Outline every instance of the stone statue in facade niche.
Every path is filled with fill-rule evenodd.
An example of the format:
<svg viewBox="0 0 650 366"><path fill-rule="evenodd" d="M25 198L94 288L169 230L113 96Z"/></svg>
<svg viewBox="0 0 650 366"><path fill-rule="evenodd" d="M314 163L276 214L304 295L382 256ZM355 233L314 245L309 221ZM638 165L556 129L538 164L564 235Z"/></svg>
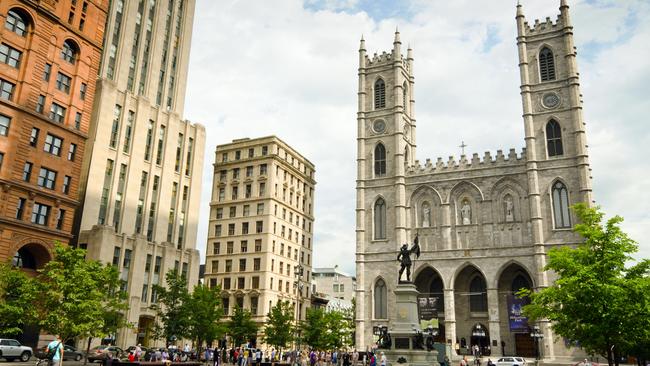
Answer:
<svg viewBox="0 0 650 366"><path fill-rule="evenodd" d="M468 201L464 200L460 211L462 222L463 225L467 225L471 224L471 207Z"/></svg>
<svg viewBox="0 0 650 366"><path fill-rule="evenodd" d="M426 202L424 205L423 203L422 214L422 227L429 227L431 226L430 219L431 211L430 207Z"/></svg>
<svg viewBox="0 0 650 366"><path fill-rule="evenodd" d="M512 199L512 197L508 195L509 196L506 196L504 200L505 204L505 218L506 222L510 222L514 221L514 205Z"/></svg>

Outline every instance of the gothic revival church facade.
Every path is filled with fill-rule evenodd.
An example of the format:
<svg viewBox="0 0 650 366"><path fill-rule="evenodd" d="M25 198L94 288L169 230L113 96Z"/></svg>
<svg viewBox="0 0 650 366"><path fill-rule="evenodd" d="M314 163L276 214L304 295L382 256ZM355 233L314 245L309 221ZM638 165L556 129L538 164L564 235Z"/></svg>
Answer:
<svg viewBox="0 0 650 366"><path fill-rule="evenodd" d="M357 223L357 290L356 299L357 345L364 348L373 345L373 326L389 325L396 316L394 289L398 282L396 255L402 243L411 243L418 232L422 255L414 262L412 279L420 293L437 299L437 316L440 331L437 340L462 353L475 344L493 357L505 354L533 357L536 352L530 328L539 326L544 337L539 346L541 354L547 361L575 357L576 350L567 348L564 341L555 337L547 323L528 324L517 316L516 308L522 304L511 295L521 288L540 289L554 282L553 274L543 270L549 249L556 246L575 244L582 239L571 230L576 220L569 207L578 202L592 203L591 180L573 33L567 1L561 0L560 13L556 21L528 23L519 5L516 15L525 147L521 152L497 153L455 159L420 162L416 159L416 119L414 113L413 51L409 49L403 57L399 32L395 34L392 52L372 57L366 54L365 43L362 38L359 53Z"/></svg>

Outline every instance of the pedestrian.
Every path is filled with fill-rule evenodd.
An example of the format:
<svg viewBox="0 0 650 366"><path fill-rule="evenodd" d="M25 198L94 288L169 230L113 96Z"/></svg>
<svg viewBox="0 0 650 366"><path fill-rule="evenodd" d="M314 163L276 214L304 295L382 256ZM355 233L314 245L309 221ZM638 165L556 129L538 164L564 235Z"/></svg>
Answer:
<svg viewBox="0 0 650 366"><path fill-rule="evenodd" d="M55 335L55 339L48 344L46 348L48 355L52 354L51 361L51 366L59 366L63 357L64 347L61 339L59 335Z"/></svg>
<svg viewBox="0 0 650 366"><path fill-rule="evenodd" d="M370 366L376 366L376 359L374 353L371 353L370 358Z"/></svg>
<svg viewBox="0 0 650 366"><path fill-rule="evenodd" d="M460 362L460 366L468 366L467 360L467 356L463 356L463 357Z"/></svg>
<svg viewBox="0 0 650 366"><path fill-rule="evenodd" d="M381 352L381 356L380 363L381 366L387 366L387 359L384 353L385 352Z"/></svg>
<svg viewBox="0 0 650 366"><path fill-rule="evenodd" d="M495 364L490 360L492 359L488 358L487 366L495 366Z"/></svg>
<svg viewBox="0 0 650 366"><path fill-rule="evenodd" d="M129 352L128 357L129 362L134 362L135 360L135 350L133 350Z"/></svg>
<svg viewBox="0 0 650 366"><path fill-rule="evenodd" d="M446 355L445 354L444 361L445 366L451 366L449 357Z"/></svg>

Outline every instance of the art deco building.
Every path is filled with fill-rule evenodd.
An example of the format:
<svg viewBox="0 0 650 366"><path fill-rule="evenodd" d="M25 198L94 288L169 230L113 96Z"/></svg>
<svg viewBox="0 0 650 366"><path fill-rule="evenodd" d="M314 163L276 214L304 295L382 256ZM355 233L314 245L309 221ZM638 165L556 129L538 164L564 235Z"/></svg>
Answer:
<svg viewBox="0 0 650 366"><path fill-rule="evenodd" d="M73 236L73 218L79 204L79 191L83 157L86 147L94 98L96 79L99 66L108 1L74 1L70 0L33 1L1 0L0 5L0 182L0 261L4 262L12 257L15 265L31 271L41 267L51 259L55 241L68 244ZM35 345L35 339L24 340Z"/></svg>
<svg viewBox="0 0 650 366"><path fill-rule="evenodd" d="M114 341L119 347L140 343L145 346L154 344L148 336L155 317L149 306L156 300L153 284L164 284L166 272L174 269L187 276L190 289L198 282L199 258L196 242L205 134L204 127L182 119L195 1L159 0L115 0L111 3L106 27L105 49L98 81L88 150L84 160L83 193L83 214L76 217L79 233L78 245L87 249L89 258L111 263L119 268L124 288L128 291L130 307L126 315L128 321L136 325L135 329L124 329L117 334Z"/></svg>
<svg viewBox="0 0 650 366"><path fill-rule="evenodd" d="M212 287L221 285L225 314L231 314L235 305L250 310L256 321L263 323L270 308L280 300L291 302L294 306L296 318L304 319L306 309L310 306L310 286L312 255L314 185L314 165L294 149L275 136L252 139L244 138L216 147L213 184L206 255L206 282Z"/></svg>

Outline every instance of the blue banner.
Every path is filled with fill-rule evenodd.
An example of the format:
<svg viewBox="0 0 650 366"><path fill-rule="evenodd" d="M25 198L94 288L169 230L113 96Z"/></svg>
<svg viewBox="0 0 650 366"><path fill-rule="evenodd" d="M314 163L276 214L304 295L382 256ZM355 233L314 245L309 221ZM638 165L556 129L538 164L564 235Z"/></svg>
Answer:
<svg viewBox="0 0 650 366"><path fill-rule="evenodd" d="M509 295L507 299L508 307L509 324L511 332L512 331L528 330L528 321L527 317L523 316L522 311L523 306L528 304L528 298L521 299L513 295Z"/></svg>

